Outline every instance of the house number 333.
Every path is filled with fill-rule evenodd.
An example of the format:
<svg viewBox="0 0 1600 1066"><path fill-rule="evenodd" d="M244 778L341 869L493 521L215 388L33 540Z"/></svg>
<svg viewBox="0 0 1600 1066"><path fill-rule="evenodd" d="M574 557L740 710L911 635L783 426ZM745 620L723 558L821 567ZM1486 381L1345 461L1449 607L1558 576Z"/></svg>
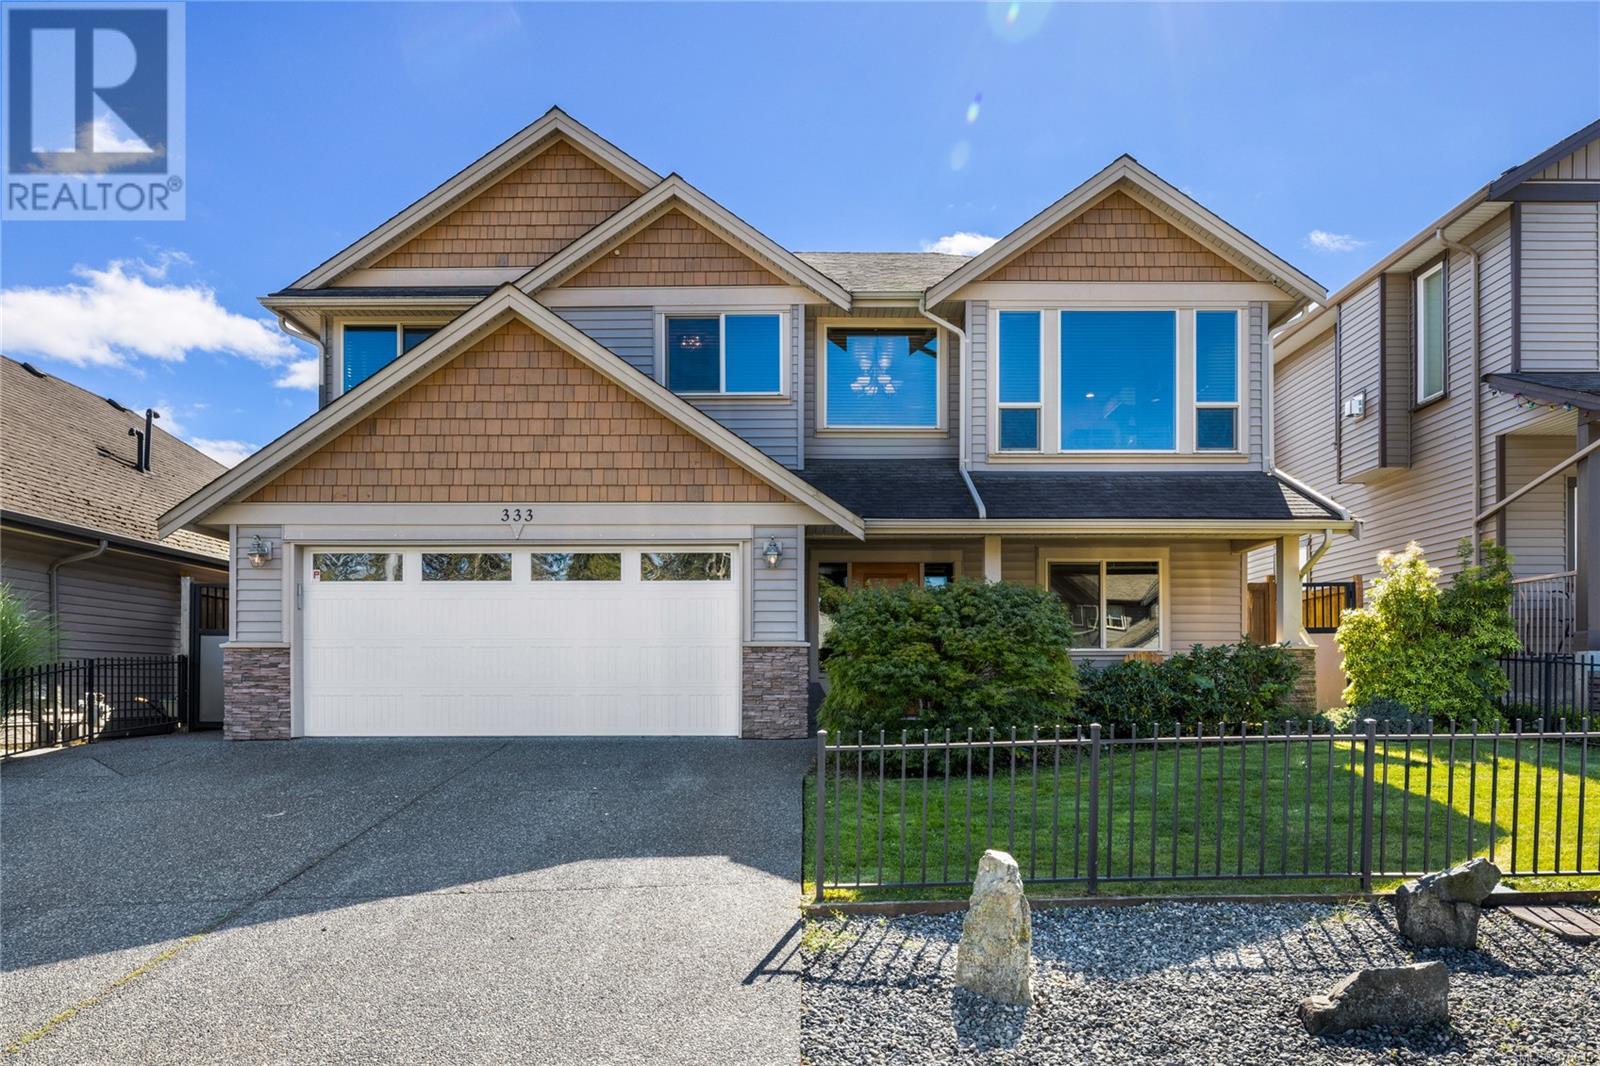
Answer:
<svg viewBox="0 0 1600 1066"><path fill-rule="evenodd" d="M501 514L500 521L513 523L517 522L532 521L534 514L532 507L514 507L512 508L503 508Z"/></svg>

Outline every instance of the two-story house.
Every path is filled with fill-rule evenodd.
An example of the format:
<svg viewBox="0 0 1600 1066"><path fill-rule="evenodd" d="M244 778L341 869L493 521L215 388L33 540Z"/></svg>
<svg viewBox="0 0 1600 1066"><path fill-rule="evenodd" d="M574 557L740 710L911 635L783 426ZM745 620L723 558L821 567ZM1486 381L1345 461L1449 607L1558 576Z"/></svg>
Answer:
<svg viewBox="0 0 1600 1066"><path fill-rule="evenodd" d="M1052 588L1073 613L1075 652L1100 661L1240 639L1248 551L1270 544L1277 554L1280 637L1301 645L1299 540L1352 528L1341 506L1271 468L1269 331L1326 295L1314 281L1128 157L1119 158L980 255L789 252L676 175L662 177L555 109L265 302L289 331L318 345L324 366L321 410L165 516L164 530L192 527L228 536L234 550L234 614L227 652L227 728L232 736L510 734L803 735L821 631L817 586L1003 578Z"/></svg>
<svg viewBox="0 0 1600 1066"><path fill-rule="evenodd" d="M1319 581L1372 580L1378 553L1416 541L1447 574L1458 569L1457 543L1497 540L1514 555L1516 619L1524 650L1537 654L1600 653L1600 339L1600 121L1486 183L1352 281L1321 307L1289 324L1273 336L1273 463L1335 494L1361 520L1361 538L1339 536L1307 547ZM1253 576L1263 578L1273 563L1264 554L1254 561Z"/></svg>

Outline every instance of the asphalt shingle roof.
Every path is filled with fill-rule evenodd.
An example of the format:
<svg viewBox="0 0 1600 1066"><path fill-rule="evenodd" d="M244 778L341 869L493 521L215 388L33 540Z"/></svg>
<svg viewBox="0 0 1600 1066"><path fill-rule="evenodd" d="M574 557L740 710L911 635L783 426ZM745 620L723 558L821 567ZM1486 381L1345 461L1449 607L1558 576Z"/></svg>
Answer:
<svg viewBox="0 0 1600 1066"><path fill-rule="evenodd" d="M1493 373L1485 376L1491 387L1526 392L1531 398L1554 402L1571 401L1586 402L1591 398L1600 409L1600 371L1520 371L1505 373Z"/></svg>
<svg viewBox="0 0 1600 1066"><path fill-rule="evenodd" d="M797 257L852 292L887 292L920 291L940 281L968 261L968 257L943 253L903 252L800 252Z"/></svg>
<svg viewBox="0 0 1600 1066"><path fill-rule="evenodd" d="M105 399L51 375L41 377L10 358L0 357L0 510L188 552L227 559L227 542L184 529L161 541L157 536L158 516L225 471L225 467L156 425L151 451L151 471L134 470L135 441L128 428L143 430L143 414L114 407Z"/></svg>
<svg viewBox="0 0 1600 1066"><path fill-rule="evenodd" d="M977 509L954 460L808 460L805 468L797 473L820 491L865 519L909 518L914 519L977 519Z"/></svg>

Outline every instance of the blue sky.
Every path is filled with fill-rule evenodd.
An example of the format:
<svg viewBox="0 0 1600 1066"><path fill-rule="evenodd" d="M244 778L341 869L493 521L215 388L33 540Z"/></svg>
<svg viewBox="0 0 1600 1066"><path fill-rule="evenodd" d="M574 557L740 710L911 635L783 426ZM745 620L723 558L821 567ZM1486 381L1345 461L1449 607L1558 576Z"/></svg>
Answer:
<svg viewBox="0 0 1600 1066"><path fill-rule="evenodd" d="M1487 180L1600 116L1595 64L1600 4L767 5L243 4L188 4L188 220L181 222L6 223L0 236L1 342L8 353L133 406L158 405L183 434L231 457L273 438L315 410L315 392L291 386L305 349L278 338L255 298L289 282L557 103L661 173L675 170L783 244L796 250L919 249L953 233L1002 235L1125 150L1333 289Z"/></svg>

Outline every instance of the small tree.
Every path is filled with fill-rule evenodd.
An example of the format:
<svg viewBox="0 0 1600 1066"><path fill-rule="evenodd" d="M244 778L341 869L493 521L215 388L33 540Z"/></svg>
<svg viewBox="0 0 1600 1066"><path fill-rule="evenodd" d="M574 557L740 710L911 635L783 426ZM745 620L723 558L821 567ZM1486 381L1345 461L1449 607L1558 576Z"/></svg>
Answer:
<svg viewBox="0 0 1600 1066"><path fill-rule="evenodd" d="M1344 694L1346 704L1357 709L1381 702L1393 703L1441 722L1497 719L1496 701L1509 687L1497 659L1519 648L1511 613L1510 555L1499 544L1483 544L1483 565L1468 565L1472 545L1464 541L1460 547L1463 567L1449 587L1440 589L1440 570L1429 565L1415 542L1402 552L1379 555L1380 574L1364 607L1343 612L1337 636L1349 682Z"/></svg>
<svg viewBox="0 0 1600 1066"><path fill-rule="evenodd" d="M49 661L52 656L55 631L54 625L46 615L30 611L22 599L13 592L9 585L0 584L0 674L6 675Z"/></svg>
<svg viewBox="0 0 1600 1066"><path fill-rule="evenodd" d="M1066 722L1078 687L1070 654L1070 620L1060 600L1048 591L1016 584L961 581L934 590L914 585L830 593L831 629L827 637L829 690L820 710L821 723L830 730L875 732L910 727L953 731L1028 728Z"/></svg>

